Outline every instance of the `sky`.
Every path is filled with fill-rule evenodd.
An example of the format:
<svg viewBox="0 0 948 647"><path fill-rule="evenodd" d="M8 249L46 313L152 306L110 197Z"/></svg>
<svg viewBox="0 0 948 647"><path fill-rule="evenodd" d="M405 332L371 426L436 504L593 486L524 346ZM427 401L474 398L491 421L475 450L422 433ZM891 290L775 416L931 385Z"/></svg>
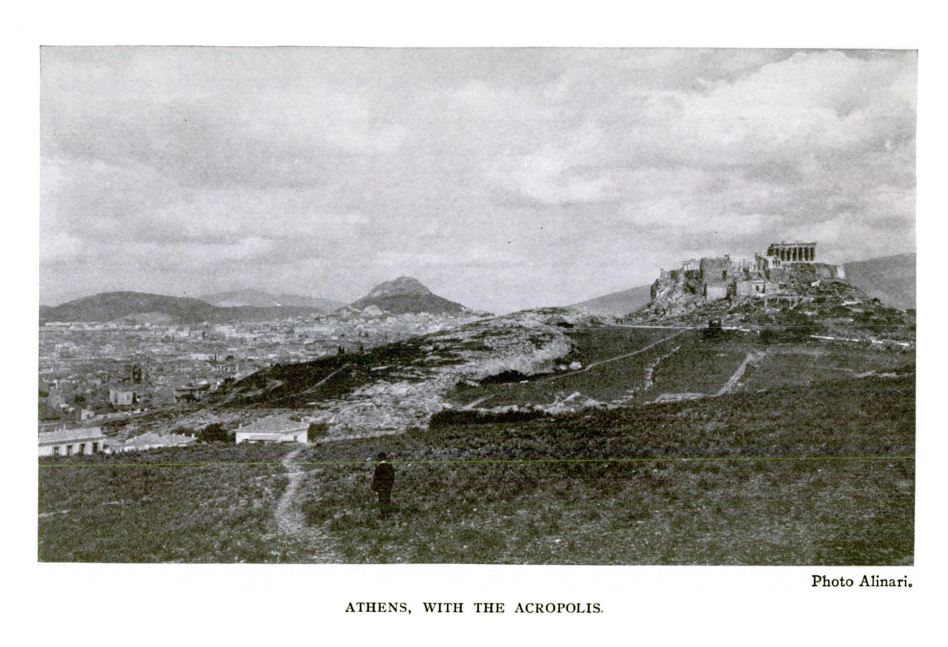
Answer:
<svg viewBox="0 0 948 647"><path fill-rule="evenodd" d="M615 49L493 49L46 47L41 49L40 304L53 305L104 291L128 290L186 297L247 288L353 301L381 282L405 275L415 277L437 294L470 307L499 313L541 306L564 305L645 284L689 258L723 255L749 257L776 241L817 241L817 261L840 263L915 251L916 52L895 50Z"/></svg>

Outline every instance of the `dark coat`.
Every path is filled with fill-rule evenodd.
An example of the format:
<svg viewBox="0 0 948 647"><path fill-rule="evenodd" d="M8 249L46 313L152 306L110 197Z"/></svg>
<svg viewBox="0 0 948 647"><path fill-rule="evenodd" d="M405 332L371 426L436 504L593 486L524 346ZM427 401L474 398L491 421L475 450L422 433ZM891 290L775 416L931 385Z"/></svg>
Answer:
<svg viewBox="0 0 948 647"><path fill-rule="evenodd" d="M385 491L390 492L393 488L395 477L394 467L389 463L384 461L377 464L374 473L372 483L372 490L376 492L381 492Z"/></svg>

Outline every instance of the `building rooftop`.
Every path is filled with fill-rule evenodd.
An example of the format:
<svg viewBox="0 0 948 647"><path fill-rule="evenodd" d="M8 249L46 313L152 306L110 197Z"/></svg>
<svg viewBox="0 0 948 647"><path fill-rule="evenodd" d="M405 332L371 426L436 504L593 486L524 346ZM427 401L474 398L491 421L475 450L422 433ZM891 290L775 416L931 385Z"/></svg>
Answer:
<svg viewBox="0 0 948 647"><path fill-rule="evenodd" d="M102 433L100 427L77 428L65 429L55 431L39 433L39 444L55 444L65 442L82 441L103 439L106 437Z"/></svg>
<svg viewBox="0 0 948 647"><path fill-rule="evenodd" d="M307 423L291 420L285 416L271 416L256 421L251 424L237 429L241 433L283 433L294 430L302 429L308 427Z"/></svg>

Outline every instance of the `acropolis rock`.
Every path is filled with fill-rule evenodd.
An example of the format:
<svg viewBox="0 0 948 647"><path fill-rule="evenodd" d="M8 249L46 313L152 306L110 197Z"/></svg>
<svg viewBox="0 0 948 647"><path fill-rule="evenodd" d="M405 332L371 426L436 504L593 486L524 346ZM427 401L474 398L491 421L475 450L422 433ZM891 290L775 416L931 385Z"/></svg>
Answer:
<svg viewBox="0 0 948 647"><path fill-rule="evenodd" d="M658 314L677 314L696 306L723 300L761 299L803 296L822 282L845 281L845 273L842 266L817 262L816 242L782 242L769 244L765 254L755 253L754 258L733 258L729 255L684 260L679 268L668 271L661 270L660 276L651 287L651 302L647 309Z"/></svg>

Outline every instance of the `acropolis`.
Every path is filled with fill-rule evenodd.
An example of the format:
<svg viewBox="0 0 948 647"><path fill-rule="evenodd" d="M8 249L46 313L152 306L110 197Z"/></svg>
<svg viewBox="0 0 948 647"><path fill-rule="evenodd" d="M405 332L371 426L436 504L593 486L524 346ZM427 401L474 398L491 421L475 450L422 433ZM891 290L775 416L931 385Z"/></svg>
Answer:
<svg viewBox="0 0 948 647"><path fill-rule="evenodd" d="M755 253L753 258L733 258L729 255L684 260L679 269L668 271L662 270L659 278L652 287L652 300L659 296L661 301L710 301L746 297L766 298L771 296L792 295L795 291L791 283L845 280L845 272L841 266L816 262L816 242L780 242L769 244L765 254Z"/></svg>

